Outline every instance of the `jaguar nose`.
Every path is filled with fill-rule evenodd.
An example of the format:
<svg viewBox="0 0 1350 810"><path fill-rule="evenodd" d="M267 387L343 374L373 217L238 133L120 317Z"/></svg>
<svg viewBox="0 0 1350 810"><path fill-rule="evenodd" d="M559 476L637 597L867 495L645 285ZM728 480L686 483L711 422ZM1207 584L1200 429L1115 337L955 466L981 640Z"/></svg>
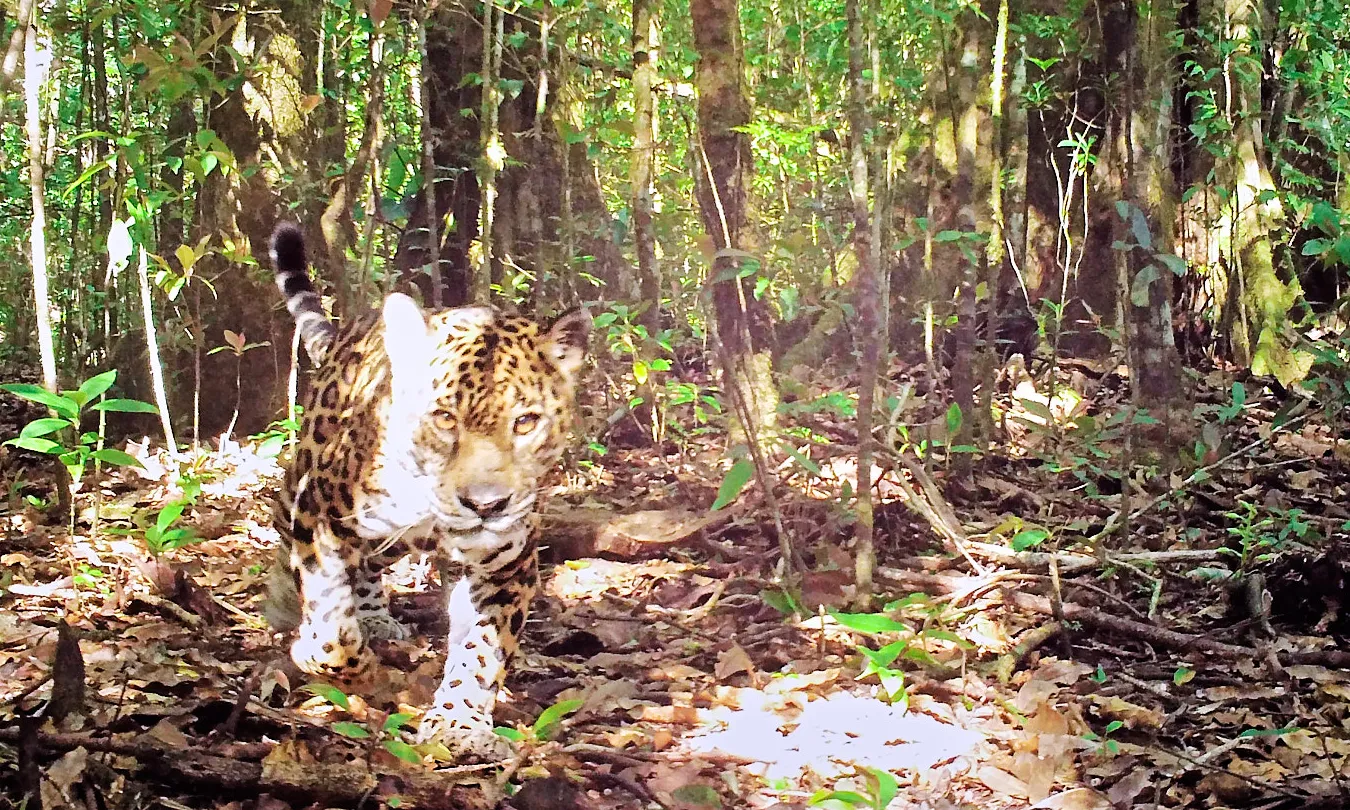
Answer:
<svg viewBox="0 0 1350 810"><path fill-rule="evenodd" d="M493 484L477 484L468 486L458 493L459 502L466 508L482 518L488 518L499 514L504 511L511 499L511 491L504 486Z"/></svg>

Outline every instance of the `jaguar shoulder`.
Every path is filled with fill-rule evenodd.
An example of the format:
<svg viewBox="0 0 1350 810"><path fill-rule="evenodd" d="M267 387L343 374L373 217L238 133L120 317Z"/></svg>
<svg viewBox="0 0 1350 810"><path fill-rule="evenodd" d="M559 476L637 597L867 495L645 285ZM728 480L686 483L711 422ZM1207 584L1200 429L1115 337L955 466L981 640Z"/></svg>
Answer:
<svg viewBox="0 0 1350 810"><path fill-rule="evenodd" d="M406 637L408 631L390 615L382 574L387 565L410 551L440 554L450 578L443 584L450 627L445 675L418 731L421 739L439 739L453 751L479 756L500 754L501 739L492 733L492 708L537 586L537 545L532 520L541 478L557 463L574 420L574 391L591 323L584 309L566 313L549 326L485 306L424 310L404 294L389 295L381 309L338 326L328 319L308 276L303 237L295 225L281 224L272 236L271 252L278 283L315 368L298 443L277 500L274 521L282 541L270 585L268 617L278 629L297 629L290 654L302 671L328 677L361 672L373 663L369 639Z"/></svg>

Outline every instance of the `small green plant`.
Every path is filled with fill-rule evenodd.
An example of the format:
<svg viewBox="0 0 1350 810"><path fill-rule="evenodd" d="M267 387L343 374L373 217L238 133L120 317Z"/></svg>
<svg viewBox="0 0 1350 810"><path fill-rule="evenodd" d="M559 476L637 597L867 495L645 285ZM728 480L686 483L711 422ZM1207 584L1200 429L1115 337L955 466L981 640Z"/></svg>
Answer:
<svg viewBox="0 0 1350 810"><path fill-rule="evenodd" d="M859 770L859 776L865 785L860 789L847 790L833 789L823 789L814 794L808 802L808 806L829 808L829 810L851 810L855 808L870 808L870 810L885 810L898 793L898 783L894 775L887 771L871 767L867 767Z"/></svg>
<svg viewBox="0 0 1350 810"><path fill-rule="evenodd" d="M293 441L300 428L301 407L297 405L295 417L271 422L265 431L251 435L250 439L258 443L256 451L258 455L267 458L275 458L281 453L285 446Z"/></svg>
<svg viewBox="0 0 1350 810"><path fill-rule="evenodd" d="M223 336L226 344L215 347L208 351L208 356L228 350L236 359L236 373L235 377L236 399L231 419L224 436L228 437L232 435L238 418L241 403L242 393L241 381L242 375L242 358L245 353L253 349L269 346L271 342L247 342L246 337L241 333L237 333L231 330L223 330Z"/></svg>
<svg viewBox="0 0 1350 810"><path fill-rule="evenodd" d="M113 369L88 379L75 390L53 393L38 385L23 383L3 384L0 388L24 399L47 406L56 416L35 419L25 426L18 437L8 440L4 444L56 456L69 473L72 484L80 483L90 460L118 466L142 466L138 460L123 451L101 446L104 438L101 431L82 432L80 428L82 416L88 411L157 414L157 409L149 403L132 399L106 399L89 405L104 394L116 380L117 370Z"/></svg>
<svg viewBox="0 0 1350 810"><path fill-rule="evenodd" d="M856 632L868 635L887 635L898 634L903 637L876 649L861 644L855 648L866 663L859 675L859 679L876 675L888 701L903 708L908 705L908 693L904 671L894 666L897 661L905 660L933 669L942 669L942 665L927 651L928 641L948 642L959 647L969 647L968 643L955 634L938 626L926 626L917 632L909 625L891 616L904 608L915 608L925 611L929 617L925 624L934 618L930 608L917 599L909 598L891 602L875 613L847 613L831 611L830 615L841 625Z"/></svg>
<svg viewBox="0 0 1350 810"><path fill-rule="evenodd" d="M585 702L580 699L567 699L559 701L542 711L528 730L524 731L516 728L498 727L493 730L496 734L513 742L527 741L544 742L554 739L560 730L563 718L579 710Z"/></svg>
<svg viewBox="0 0 1350 810"><path fill-rule="evenodd" d="M368 740L371 746L378 744L392 755L410 763L418 764L422 763L422 755L411 745L399 739L402 730L413 717L408 713L393 713L385 716L378 732L372 730L368 723L353 721L341 721L331 724L332 731L353 740ZM304 685L301 690L322 698L342 710L350 712L351 708L349 697L340 689L327 683L315 682Z"/></svg>
<svg viewBox="0 0 1350 810"><path fill-rule="evenodd" d="M1263 509L1253 502L1240 501L1237 510L1224 515L1235 524L1228 527L1228 534L1238 539L1239 548L1221 547L1218 552L1238 558L1239 575L1245 574L1252 566L1269 560L1278 552L1296 543L1306 544L1320 538L1317 529L1306 517L1306 513L1298 507L1285 510L1275 508Z"/></svg>
<svg viewBox="0 0 1350 810"><path fill-rule="evenodd" d="M1096 744L1095 753L1099 756L1114 756L1119 753L1119 744L1109 736L1124 726L1123 720L1111 720L1104 729L1102 736L1090 731L1081 736L1086 740Z"/></svg>

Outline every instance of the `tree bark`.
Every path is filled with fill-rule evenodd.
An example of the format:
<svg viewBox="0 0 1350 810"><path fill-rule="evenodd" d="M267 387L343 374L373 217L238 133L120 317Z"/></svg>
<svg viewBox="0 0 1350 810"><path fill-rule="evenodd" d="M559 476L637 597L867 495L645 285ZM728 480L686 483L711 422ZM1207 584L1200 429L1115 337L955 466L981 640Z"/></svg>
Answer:
<svg viewBox="0 0 1350 810"><path fill-rule="evenodd" d="M759 265L750 231L749 190L753 166L748 135L739 129L751 122L751 104L744 78L744 63L737 0L692 0L690 8L697 53L698 125L696 187L702 221L711 243L711 285L717 333L727 359L727 384L738 387L731 399L741 400L751 424L738 423L745 436L753 439L761 429L773 423L777 403L770 356L768 312L742 273Z"/></svg>
<svg viewBox="0 0 1350 810"><path fill-rule="evenodd" d="M653 338L660 331L661 271L657 262L652 224L653 202L652 180L656 145L656 108L653 87L657 78L656 69L659 48L657 22L649 0L633 0L632 47L634 64L633 85L635 114L631 177L633 193L634 234L640 291L645 308L640 320Z"/></svg>
<svg viewBox="0 0 1350 810"><path fill-rule="evenodd" d="M848 50L848 111L850 143L850 190L853 225L853 245L858 266L854 282L856 308L859 318L859 335L863 342L859 374L857 476L857 522L855 526L855 579L859 603L865 607L871 600L876 557L873 542L874 517L872 499L873 449L872 430L876 388L885 353L886 335L880 324L880 298L882 286L879 269L875 260L869 194L867 144L872 138L867 83L864 76L865 60L864 26L858 0L846 0L846 15Z"/></svg>

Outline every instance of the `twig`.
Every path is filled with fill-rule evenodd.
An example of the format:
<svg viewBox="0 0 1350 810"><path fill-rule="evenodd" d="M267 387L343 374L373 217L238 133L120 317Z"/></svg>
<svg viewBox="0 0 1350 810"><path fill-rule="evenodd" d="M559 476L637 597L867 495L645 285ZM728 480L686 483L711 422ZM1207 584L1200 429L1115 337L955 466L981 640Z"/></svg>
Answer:
<svg viewBox="0 0 1350 810"><path fill-rule="evenodd" d="M1010 650L999 657L991 668L992 673L997 677L1000 683L1007 684L1019 665L1033 652L1046 643L1062 633L1063 625L1057 621L1052 621L1031 630Z"/></svg>
<svg viewBox="0 0 1350 810"><path fill-rule="evenodd" d="M987 571L969 552L969 542L959 521L927 472L900 454L893 454L894 460L907 469L922 491L923 496L901 475L896 475L895 482L902 491L908 504L923 517L942 538L963 557L977 574L984 575Z"/></svg>
<svg viewBox="0 0 1350 810"><path fill-rule="evenodd" d="M1130 636L1166 647L1185 650L1202 650L1210 654L1232 659L1245 659L1254 660L1263 657L1262 652L1254 648L1220 642L1201 636L1190 635L1119 617L1107 615L1067 601L1062 607L1064 620L1078 622ZM1283 654L1280 659L1286 664L1313 664L1350 669L1350 653L1338 650L1318 650L1305 652L1292 651ZM1047 615L1055 613L1048 598L1005 590L1003 594L1004 602L1020 609Z"/></svg>

